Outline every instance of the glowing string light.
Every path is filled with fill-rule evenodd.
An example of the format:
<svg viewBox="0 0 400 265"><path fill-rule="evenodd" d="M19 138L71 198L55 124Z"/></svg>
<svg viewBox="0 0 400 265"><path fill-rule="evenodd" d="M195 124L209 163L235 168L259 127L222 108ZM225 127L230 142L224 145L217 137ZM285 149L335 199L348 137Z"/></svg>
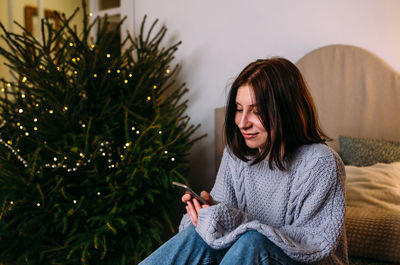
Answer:
<svg viewBox="0 0 400 265"><path fill-rule="evenodd" d="M17 159L25 166L23 167L28 167L28 165L26 161L17 153L19 152L15 150L11 145L12 145L12 141L10 140L9 139L6 143L3 139L0 138L0 144L2 144L11 151L12 154L17 157ZM2 127L1 125L0 129Z"/></svg>

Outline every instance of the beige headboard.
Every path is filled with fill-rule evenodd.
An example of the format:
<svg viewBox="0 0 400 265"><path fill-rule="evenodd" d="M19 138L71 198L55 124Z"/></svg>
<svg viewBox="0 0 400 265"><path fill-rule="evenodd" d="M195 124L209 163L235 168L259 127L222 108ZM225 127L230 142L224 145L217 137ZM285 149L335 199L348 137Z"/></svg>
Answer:
<svg viewBox="0 0 400 265"><path fill-rule="evenodd" d="M344 45L330 45L315 50L307 54L296 63L305 78L316 105L321 126L333 141L328 144L336 150L340 149L337 140L339 135L376 139L400 140L400 75L382 60L373 54L359 47ZM216 162L218 167L224 145L222 139L224 115L224 107L216 109L215 115L216 149Z"/></svg>

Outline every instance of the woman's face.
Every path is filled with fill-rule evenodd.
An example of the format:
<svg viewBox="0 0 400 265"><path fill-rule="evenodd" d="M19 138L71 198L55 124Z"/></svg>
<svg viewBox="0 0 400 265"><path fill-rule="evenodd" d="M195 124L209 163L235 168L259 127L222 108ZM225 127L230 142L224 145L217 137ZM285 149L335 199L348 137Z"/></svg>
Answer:
<svg viewBox="0 0 400 265"><path fill-rule="evenodd" d="M267 141L268 134L261 121L254 96L253 90L249 85L244 85L238 88L236 99L236 107L235 122L241 132L248 147L253 149L258 148L260 151L264 147Z"/></svg>

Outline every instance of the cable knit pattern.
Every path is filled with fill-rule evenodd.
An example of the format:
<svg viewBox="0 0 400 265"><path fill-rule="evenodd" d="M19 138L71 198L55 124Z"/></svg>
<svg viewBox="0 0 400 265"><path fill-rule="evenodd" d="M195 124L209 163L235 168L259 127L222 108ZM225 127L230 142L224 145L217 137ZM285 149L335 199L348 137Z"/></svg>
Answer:
<svg viewBox="0 0 400 265"><path fill-rule="evenodd" d="M327 146L322 144L303 145L296 153L291 160L287 171L281 171L277 168L269 169L268 162L264 161L254 165L242 161L225 149L216 181L211 193L217 204L200 210L196 230L203 239L212 247L218 249L228 248L242 234L249 230L256 230L264 235L293 259L302 262L316 264L348 264L346 237L344 226L345 203L344 196L344 180L345 176L343 163L337 154ZM184 229L191 221L186 214L181 221L180 230Z"/></svg>

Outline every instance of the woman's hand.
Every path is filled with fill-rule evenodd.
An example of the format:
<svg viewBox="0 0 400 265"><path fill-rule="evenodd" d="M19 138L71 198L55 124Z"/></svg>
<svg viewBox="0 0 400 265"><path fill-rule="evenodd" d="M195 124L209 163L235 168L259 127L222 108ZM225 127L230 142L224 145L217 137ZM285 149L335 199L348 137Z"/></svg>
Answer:
<svg viewBox="0 0 400 265"><path fill-rule="evenodd" d="M182 196L182 202L186 204L186 210L192 222L192 223L195 227L197 226L198 218L198 212L203 208L209 207L210 205L209 204L205 204L201 205L197 199L190 197L192 196L188 193ZM212 197L208 192L204 191L202 191L200 195L202 198L211 204L214 204L214 201Z"/></svg>

